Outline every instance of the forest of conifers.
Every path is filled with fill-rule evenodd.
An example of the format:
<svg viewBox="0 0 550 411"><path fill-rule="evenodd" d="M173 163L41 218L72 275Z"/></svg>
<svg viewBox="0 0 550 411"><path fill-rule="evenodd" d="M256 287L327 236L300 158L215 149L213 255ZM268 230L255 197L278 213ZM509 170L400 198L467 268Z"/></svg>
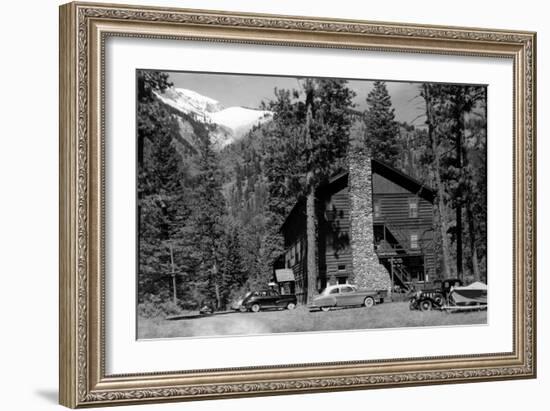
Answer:
<svg viewBox="0 0 550 411"><path fill-rule="evenodd" d="M356 94L343 79L299 78L297 90L276 89L270 99L264 101L262 109L273 112L272 119L254 127L244 137L220 150L213 146L210 135L215 125L201 122L191 116L183 119L192 133L193 146L181 140L178 122L171 108L158 99L157 94L172 86L169 75L159 71L138 71L137 137L138 165L138 304L192 310L207 303L219 310L225 309L243 291L264 286L273 278L273 261L284 251L279 228L292 207L299 198L313 199L314 187L346 168L346 156L351 145L363 146L374 157L404 172L435 190L434 209L438 274L442 277L461 277L467 280L486 280L487 233L486 161L486 88L482 86L428 83L415 84L418 91L414 104L421 105L422 113L415 125L396 121L390 95L384 81L364 82L369 89L365 110L359 110L352 101ZM308 257L308 268L315 265L314 254Z"/></svg>

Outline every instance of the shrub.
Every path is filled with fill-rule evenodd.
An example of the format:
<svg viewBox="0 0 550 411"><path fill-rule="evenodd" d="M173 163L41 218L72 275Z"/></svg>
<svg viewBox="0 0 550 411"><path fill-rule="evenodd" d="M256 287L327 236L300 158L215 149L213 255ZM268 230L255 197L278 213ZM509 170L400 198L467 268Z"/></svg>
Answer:
<svg viewBox="0 0 550 411"><path fill-rule="evenodd" d="M173 300L164 298L160 296L152 294L150 294L144 297L143 302L138 304L138 316L146 318L165 317L171 315L177 315L182 311L178 304L173 302Z"/></svg>

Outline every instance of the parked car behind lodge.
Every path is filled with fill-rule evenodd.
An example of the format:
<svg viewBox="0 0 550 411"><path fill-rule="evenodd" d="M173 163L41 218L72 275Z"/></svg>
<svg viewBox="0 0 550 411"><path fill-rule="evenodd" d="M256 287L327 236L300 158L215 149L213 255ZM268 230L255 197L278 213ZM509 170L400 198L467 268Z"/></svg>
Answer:
<svg viewBox="0 0 550 411"><path fill-rule="evenodd" d="M379 303L383 303L384 299L387 294L387 291L367 290L358 289L355 285L347 284L327 286L313 301L311 305L309 306L310 310L317 310L328 311L333 308L338 308L356 306L360 306L371 307Z"/></svg>
<svg viewBox="0 0 550 411"><path fill-rule="evenodd" d="M295 308L297 303L296 295L292 294L281 294L275 290L269 289L270 290L254 291L250 291L239 301L233 306L233 308L242 312L250 311L255 312L268 308L274 309L287 309L291 310Z"/></svg>

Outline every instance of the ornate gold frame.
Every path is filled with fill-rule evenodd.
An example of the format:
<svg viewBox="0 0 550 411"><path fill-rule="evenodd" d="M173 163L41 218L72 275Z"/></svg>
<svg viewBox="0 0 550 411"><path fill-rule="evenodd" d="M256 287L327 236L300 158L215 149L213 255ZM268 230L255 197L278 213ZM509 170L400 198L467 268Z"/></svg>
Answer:
<svg viewBox="0 0 550 411"><path fill-rule="evenodd" d="M281 394L495 380L518 378L532 378L536 376L535 182L535 33L526 32L325 19L314 18L83 3L71 3L60 7L60 403L69 407L94 406L176 400L192 400L275 394ZM198 39L213 41L362 49L401 52L502 57L514 60L514 74L514 348L512 352L481 355L314 364L132 375L105 375L103 297L104 290L103 109L103 80L104 40L111 35L149 38Z"/></svg>

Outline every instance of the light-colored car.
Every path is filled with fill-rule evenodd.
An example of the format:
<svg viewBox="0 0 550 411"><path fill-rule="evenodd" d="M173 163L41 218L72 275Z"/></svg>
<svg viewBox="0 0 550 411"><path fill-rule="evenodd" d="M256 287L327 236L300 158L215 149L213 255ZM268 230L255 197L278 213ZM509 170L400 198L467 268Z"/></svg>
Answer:
<svg viewBox="0 0 550 411"><path fill-rule="evenodd" d="M358 289L355 285L347 284L330 285L324 289L319 296L315 297L309 308L313 310L319 309L323 311L328 311L333 308L338 308L356 306L360 306L371 307L378 303L382 303L387 292L385 291L370 290Z"/></svg>

